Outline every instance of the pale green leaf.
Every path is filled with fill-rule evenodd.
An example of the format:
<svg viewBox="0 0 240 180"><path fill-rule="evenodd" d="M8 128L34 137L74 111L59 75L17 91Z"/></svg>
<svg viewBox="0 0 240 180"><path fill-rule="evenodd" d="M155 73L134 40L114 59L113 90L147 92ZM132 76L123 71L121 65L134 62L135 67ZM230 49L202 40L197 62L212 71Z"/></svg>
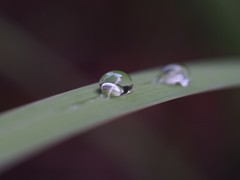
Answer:
<svg viewBox="0 0 240 180"><path fill-rule="evenodd" d="M187 63L191 72L192 81L189 87L185 88L178 86L171 86L161 85L153 83L153 79L157 77L160 68L157 68L132 74L134 85L134 89L131 94L111 99L106 99L99 97L98 84L94 84L67 92L24 106L2 114L0 117L0 170L4 170L9 166L39 151L71 136L75 134L79 134L104 123L114 118L167 101L186 96L218 89L227 88L240 85L240 61L236 59L230 60L223 60L201 61L194 63Z"/></svg>

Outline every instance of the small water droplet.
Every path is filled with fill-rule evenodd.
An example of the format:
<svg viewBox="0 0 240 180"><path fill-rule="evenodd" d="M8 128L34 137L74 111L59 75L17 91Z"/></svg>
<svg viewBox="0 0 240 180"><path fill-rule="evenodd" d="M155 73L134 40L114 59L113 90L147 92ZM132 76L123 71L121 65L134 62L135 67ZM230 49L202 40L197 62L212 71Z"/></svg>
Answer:
<svg viewBox="0 0 240 180"><path fill-rule="evenodd" d="M156 81L157 83L161 84L174 85L178 84L182 86L183 87L187 87L189 84L191 80L189 69L186 66L178 64L170 64L166 66L161 70L161 72Z"/></svg>
<svg viewBox="0 0 240 180"><path fill-rule="evenodd" d="M132 91L133 86L133 82L130 76L126 73L121 71L115 70L116 71L111 71L107 73L102 76L99 82L99 84L101 91L102 95L100 96L109 98L111 97L122 96L120 95L131 93Z"/></svg>
<svg viewBox="0 0 240 180"><path fill-rule="evenodd" d="M74 104L70 106L69 109L69 110L74 111L79 109L80 107L80 105L76 104Z"/></svg>

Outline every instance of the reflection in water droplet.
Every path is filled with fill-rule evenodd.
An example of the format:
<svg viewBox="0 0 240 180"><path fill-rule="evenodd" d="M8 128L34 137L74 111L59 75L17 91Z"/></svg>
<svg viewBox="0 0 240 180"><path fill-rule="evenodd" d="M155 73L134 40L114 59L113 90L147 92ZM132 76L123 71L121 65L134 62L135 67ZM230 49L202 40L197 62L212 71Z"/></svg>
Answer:
<svg viewBox="0 0 240 180"><path fill-rule="evenodd" d="M178 84L182 86L183 87L187 87L189 84L191 80L190 73L187 67L182 65L176 64L170 64L166 66L162 69L162 70L159 76L156 81L157 83L161 84L174 85Z"/></svg>
<svg viewBox="0 0 240 180"><path fill-rule="evenodd" d="M124 72L116 70L107 73L102 76L99 82L99 84L101 91L102 95L100 96L109 98L111 97L122 96L120 95L131 93L132 91L133 86L133 82L130 76Z"/></svg>

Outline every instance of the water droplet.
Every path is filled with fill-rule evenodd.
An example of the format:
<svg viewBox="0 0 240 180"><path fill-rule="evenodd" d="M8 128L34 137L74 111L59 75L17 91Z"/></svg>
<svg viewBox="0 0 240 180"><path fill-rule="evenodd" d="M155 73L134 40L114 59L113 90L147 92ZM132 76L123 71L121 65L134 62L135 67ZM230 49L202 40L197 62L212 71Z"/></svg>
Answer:
<svg viewBox="0 0 240 180"><path fill-rule="evenodd" d="M99 84L101 91L103 97L107 97L108 98L116 96L120 96L124 94L127 94L132 92L133 84L133 82L130 76L126 73L121 71L116 70L107 73L102 76L99 82Z"/></svg>
<svg viewBox="0 0 240 180"><path fill-rule="evenodd" d="M174 85L178 84L182 86L183 87L187 87L189 84L191 80L190 75L189 69L186 66L178 64L169 64L162 69L160 74L156 82L160 84Z"/></svg>
<svg viewBox="0 0 240 180"><path fill-rule="evenodd" d="M69 110L74 111L79 109L80 107L80 105L76 104L72 104L69 108Z"/></svg>

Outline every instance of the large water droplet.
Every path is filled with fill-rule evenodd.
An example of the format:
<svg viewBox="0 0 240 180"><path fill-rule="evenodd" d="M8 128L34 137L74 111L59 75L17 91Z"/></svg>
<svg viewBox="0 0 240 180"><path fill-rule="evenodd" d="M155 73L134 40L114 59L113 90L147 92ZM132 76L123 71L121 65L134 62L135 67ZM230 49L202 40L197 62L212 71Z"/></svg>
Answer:
<svg viewBox="0 0 240 180"><path fill-rule="evenodd" d="M108 98L116 96L120 96L124 94L127 94L132 92L133 84L133 82L131 78L127 73L117 70L113 71L111 71L107 73L102 76L99 82L99 84L101 91L103 97L107 97Z"/></svg>
<svg viewBox="0 0 240 180"><path fill-rule="evenodd" d="M187 87L189 84L191 80L189 69L186 66L178 64L170 64L166 66L161 70L161 71L160 75L158 77L156 82L160 84L175 85L179 84L180 85L183 87Z"/></svg>

